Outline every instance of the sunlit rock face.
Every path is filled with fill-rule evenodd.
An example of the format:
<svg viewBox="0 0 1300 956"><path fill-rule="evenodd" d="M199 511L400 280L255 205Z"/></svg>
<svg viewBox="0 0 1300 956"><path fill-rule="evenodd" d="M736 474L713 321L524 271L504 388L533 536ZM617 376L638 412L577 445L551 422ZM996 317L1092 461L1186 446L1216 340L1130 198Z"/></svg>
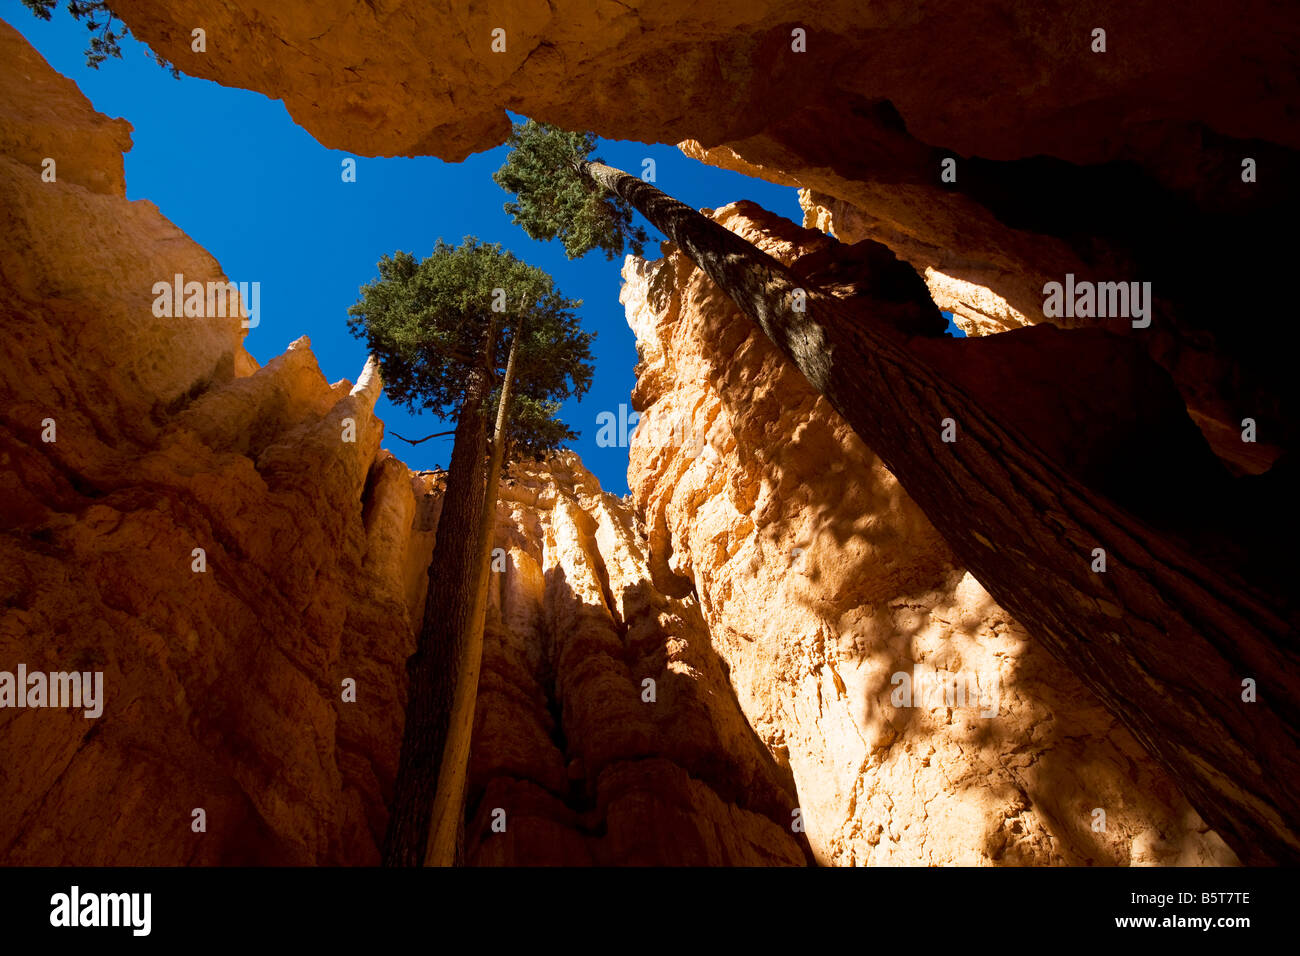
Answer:
<svg viewBox="0 0 1300 956"><path fill-rule="evenodd" d="M943 541L893 478L798 373L689 260L669 246L663 260L627 259L622 297L641 355L634 401L642 416L631 445L630 486L646 526L651 568L662 589L697 595L715 648L727 664L743 712L769 749L793 773L815 857L826 864L1189 863L1231 862L1234 855L1200 820L1152 760L1070 673L1038 647L955 561ZM717 210L715 219L789 265L807 255L851 261L851 250L746 203Z"/></svg>
<svg viewBox="0 0 1300 956"><path fill-rule="evenodd" d="M741 711L695 599L665 597L650 580L645 536L629 502L604 492L574 454L564 454L546 463L515 467L499 501L491 606L473 744L466 844L470 864L803 865L807 863L792 778L754 734Z"/></svg>

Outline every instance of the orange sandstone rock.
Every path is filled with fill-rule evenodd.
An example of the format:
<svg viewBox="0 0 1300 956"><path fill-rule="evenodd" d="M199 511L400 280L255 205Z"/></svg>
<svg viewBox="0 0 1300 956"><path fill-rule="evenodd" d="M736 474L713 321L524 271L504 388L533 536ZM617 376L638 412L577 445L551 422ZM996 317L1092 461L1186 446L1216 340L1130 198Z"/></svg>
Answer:
<svg viewBox="0 0 1300 956"><path fill-rule="evenodd" d="M891 475L783 357L685 257L669 247L661 261L626 260L622 298L642 356L634 401L644 417L631 446L630 485L647 527L651 567L698 595L705 621L749 721L772 752L794 775L814 854L823 864L1223 863L1235 856L1199 819L1162 771L1075 677L1033 642L955 561L946 545ZM746 203L718 209L713 218L790 266L815 253L825 258L828 241ZM697 454L649 437L673 433L663 423L683 418L704 433L708 445ZM943 692L903 699L903 676L917 690L940 681ZM1105 811L1105 830L1094 830L1095 810Z"/></svg>

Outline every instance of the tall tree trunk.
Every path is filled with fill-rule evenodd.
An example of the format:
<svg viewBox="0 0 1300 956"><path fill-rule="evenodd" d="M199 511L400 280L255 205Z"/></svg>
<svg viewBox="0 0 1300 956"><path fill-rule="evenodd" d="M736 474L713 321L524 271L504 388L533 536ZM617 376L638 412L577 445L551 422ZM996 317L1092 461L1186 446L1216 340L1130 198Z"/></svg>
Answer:
<svg viewBox="0 0 1300 956"><path fill-rule="evenodd" d="M521 333L517 330L512 342L499 401L479 528L479 550L475 558L473 596L456 684L446 745L443 750L425 864L435 866L450 866L455 864L462 831L469 756L483 651L490 567L499 483L512 400L517 356Z"/></svg>
<svg viewBox="0 0 1300 956"><path fill-rule="evenodd" d="M385 866L420 866L424 861L437 782L437 771L449 728L456 682L475 591L482 506L485 484L486 426L483 406L490 394L496 328L494 322L483 347L483 365L471 372L457 421L453 448L428 575L429 581L422 624L416 652L408 662L409 686L406 716L391 813L382 856Z"/></svg>
<svg viewBox="0 0 1300 956"><path fill-rule="evenodd" d="M597 162L578 165L598 185L624 198L682 249L789 358L881 459L990 594L1092 689L1182 787L1190 802L1247 863L1300 862L1300 652L1281 599L1260 594L1230 572L1210 568L1170 535L1161 534L1073 477L908 349L902 335L808 284L752 244L639 179ZM959 421L960 440L945 444L939 423L948 416ZM1258 701L1243 702L1243 680L1258 681ZM1107 572L1092 572L1094 548L1105 549ZM806 312L791 310L792 294L801 287L806 295Z"/></svg>

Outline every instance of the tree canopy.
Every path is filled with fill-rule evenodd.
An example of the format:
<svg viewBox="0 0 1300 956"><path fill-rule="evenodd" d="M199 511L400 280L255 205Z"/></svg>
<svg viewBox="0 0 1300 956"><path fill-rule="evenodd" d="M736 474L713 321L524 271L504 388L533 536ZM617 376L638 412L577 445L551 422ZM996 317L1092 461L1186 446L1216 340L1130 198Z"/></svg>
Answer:
<svg viewBox="0 0 1300 956"><path fill-rule="evenodd" d="M574 310L582 303L561 296L548 273L525 263L501 247L468 236L458 247L439 239L431 255L422 260L400 250L378 261L379 277L361 288L359 301L349 309L348 326L353 335L364 340L379 362L389 398L413 411L429 409L445 419L461 413L469 378L478 371L499 383L513 334L521 333L507 459L540 456L578 437L557 416L562 400L583 395L591 384L591 344L595 334L583 331ZM488 416L494 413L498 388L479 411Z"/></svg>
<svg viewBox="0 0 1300 956"><path fill-rule="evenodd" d="M607 259L613 259L627 249L639 256L648 237L643 228L633 225L633 209L624 199L609 193L581 174L579 163L600 160L592 157L596 141L592 134L567 131L529 119L526 123L515 123L507 143L512 148L503 166L492 176L496 183L517 198L503 207L531 238L546 241L559 237L569 258L576 259L597 248L604 251Z"/></svg>

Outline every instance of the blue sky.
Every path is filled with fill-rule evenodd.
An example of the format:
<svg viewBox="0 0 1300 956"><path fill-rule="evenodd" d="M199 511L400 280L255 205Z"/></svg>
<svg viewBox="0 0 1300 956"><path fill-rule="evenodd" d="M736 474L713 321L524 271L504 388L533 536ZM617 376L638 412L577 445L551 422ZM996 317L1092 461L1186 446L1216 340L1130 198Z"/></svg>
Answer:
<svg viewBox="0 0 1300 956"><path fill-rule="evenodd" d="M501 209L507 197L490 178L504 160L504 146L451 165L434 158L394 159L357 158L357 182L344 184L340 174L345 152L327 150L293 122L281 101L182 75L179 81L155 64L133 38L123 42L123 60L109 59L96 71L84 65L88 31L59 8L51 22L39 21L16 0L0 0L0 15L23 34L56 70L73 79L99 112L132 122L134 146L124 159L128 198L149 200L216 259L231 280L261 282L261 321L246 337L245 346L263 365L301 335L307 334L327 380L356 379L366 359L364 345L346 331L346 310L357 298L359 286L373 278L378 257L399 249L424 257L439 236L457 244L466 234L501 244L522 259L551 273L561 293L585 302L580 311L585 329L596 332L594 384L583 400L566 403L561 416L580 436L574 447L608 492L626 494L627 449L596 446L596 415L628 404L637 352L619 300L621 262L596 255L569 262L559 244L531 241ZM800 223L796 191L688 160L673 146L602 140L597 153L608 163L639 175L644 158L655 159L658 187L693 207L716 207L747 198ZM447 465L451 441L437 438L414 447L392 437L393 431L412 438L443 430L442 422L427 412L416 417L382 398L378 410L388 429L384 445L414 469ZM658 232L643 222L653 238L646 255L657 255Z"/></svg>

